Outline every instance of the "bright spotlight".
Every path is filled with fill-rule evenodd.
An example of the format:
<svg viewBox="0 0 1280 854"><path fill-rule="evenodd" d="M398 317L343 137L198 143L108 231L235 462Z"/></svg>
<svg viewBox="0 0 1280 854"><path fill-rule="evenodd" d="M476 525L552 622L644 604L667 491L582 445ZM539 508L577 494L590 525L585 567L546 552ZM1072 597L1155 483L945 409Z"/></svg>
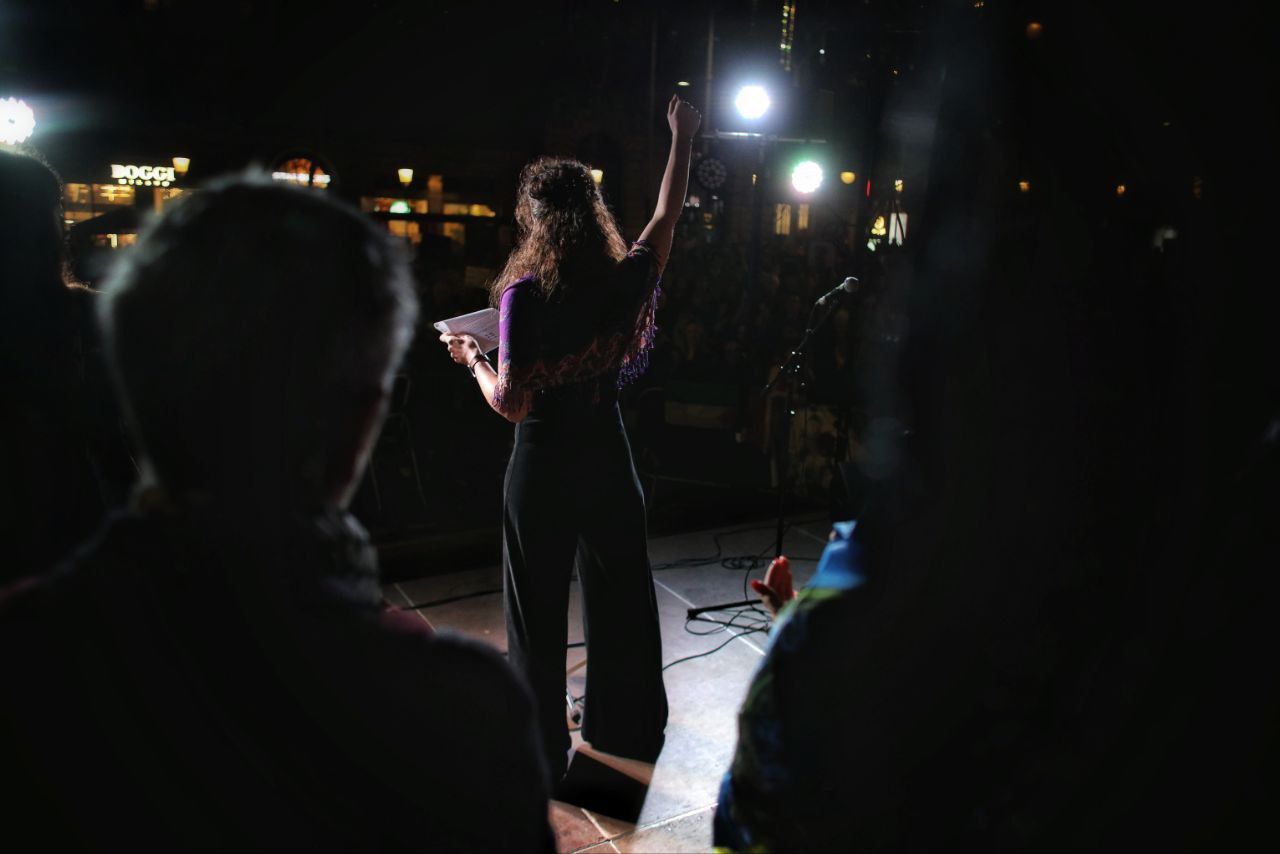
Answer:
<svg viewBox="0 0 1280 854"><path fill-rule="evenodd" d="M26 141L34 131L35 121L33 110L23 101L11 97L0 100L0 142L13 145L19 144Z"/></svg>
<svg viewBox="0 0 1280 854"><path fill-rule="evenodd" d="M804 193L811 193L817 190L823 181L823 171L819 164L813 161L805 160L796 165L792 173L792 185L797 192Z"/></svg>
<svg viewBox="0 0 1280 854"><path fill-rule="evenodd" d="M757 119L764 115L772 104L767 92L763 87L756 85L749 85L741 88L734 101L735 106L741 116L747 119Z"/></svg>

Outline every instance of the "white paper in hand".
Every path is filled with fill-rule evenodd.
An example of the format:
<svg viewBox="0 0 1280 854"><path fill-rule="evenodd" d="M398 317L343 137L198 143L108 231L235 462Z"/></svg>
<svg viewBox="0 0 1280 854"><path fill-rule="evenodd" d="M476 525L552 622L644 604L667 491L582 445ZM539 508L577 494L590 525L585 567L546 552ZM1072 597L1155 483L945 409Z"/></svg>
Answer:
<svg viewBox="0 0 1280 854"><path fill-rule="evenodd" d="M497 348L499 339L499 312L492 308L488 308L435 322L433 326L438 332L458 335L465 334L474 337L481 351L487 353Z"/></svg>

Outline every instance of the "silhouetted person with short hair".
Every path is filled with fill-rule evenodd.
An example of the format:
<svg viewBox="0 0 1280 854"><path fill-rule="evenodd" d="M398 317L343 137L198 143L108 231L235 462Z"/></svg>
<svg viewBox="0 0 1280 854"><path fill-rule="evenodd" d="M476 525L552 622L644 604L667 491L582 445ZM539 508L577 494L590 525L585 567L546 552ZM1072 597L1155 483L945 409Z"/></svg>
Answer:
<svg viewBox="0 0 1280 854"><path fill-rule="evenodd" d="M84 315L89 313L90 290L67 283L60 180L51 169L35 157L12 151L0 151L0 413L0 538L7 552L0 562L0 585L51 565L92 533L105 509L91 462L90 445L110 442L111 413L102 413L109 426L88 420Z"/></svg>
<svg viewBox="0 0 1280 854"><path fill-rule="evenodd" d="M108 286L103 321L116 379L145 460L136 501L54 574L21 582L0 595L0 647L6 650L0 717L0 761L9 791L0 845L63 848L392 848L524 850L550 848L545 765L538 748L529 693L492 648L434 635L418 617L384 610L374 552L361 526L344 511L379 431L394 371L410 340L417 308L406 266L384 234L358 214L315 193L239 178L182 198L122 260Z"/></svg>

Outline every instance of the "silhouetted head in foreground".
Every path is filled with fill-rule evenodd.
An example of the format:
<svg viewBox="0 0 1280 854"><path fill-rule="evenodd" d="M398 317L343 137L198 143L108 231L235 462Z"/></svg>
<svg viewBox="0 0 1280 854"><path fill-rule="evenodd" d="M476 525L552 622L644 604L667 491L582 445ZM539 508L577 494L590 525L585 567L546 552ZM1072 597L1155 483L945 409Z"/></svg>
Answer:
<svg viewBox="0 0 1280 854"><path fill-rule="evenodd" d="M552 294L563 280L588 280L603 272L626 254L627 248L613 214L608 209L587 165L569 158L541 157L526 165L521 174L515 212L519 235L516 246L495 283L493 298L496 303L506 285L524 276L535 276L545 294Z"/></svg>
<svg viewBox="0 0 1280 854"><path fill-rule="evenodd" d="M417 306L405 263L387 237L360 214L321 195L256 179L233 179L184 197L147 230L110 278L102 318L110 357L132 430L144 451L143 484L177 503L213 500L294 511L348 503L380 426L393 373L411 339Z"/></svg>
<svg viewBox="0 0 1280 854"><path fill-rule="evenodd" d="M63 321L65 297L65 252L62 228L62 190L60 181L54 172L39 159L24 153L0 150L0 335L6 355L6 372L20 369L39 353L32 353L31 343L49 342Z"/></svg>

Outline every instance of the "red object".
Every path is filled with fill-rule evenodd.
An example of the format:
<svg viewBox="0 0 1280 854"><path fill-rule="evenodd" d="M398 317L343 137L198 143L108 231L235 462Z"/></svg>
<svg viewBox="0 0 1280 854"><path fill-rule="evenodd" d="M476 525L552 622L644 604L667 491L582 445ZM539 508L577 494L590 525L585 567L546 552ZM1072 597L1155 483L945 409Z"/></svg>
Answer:
<svg viewBox="0 0 1280 854"><path fill-rule="evenodd" d="M871 181L869 178L866 183L866 197L869 199L871 195Z"/></svg>

